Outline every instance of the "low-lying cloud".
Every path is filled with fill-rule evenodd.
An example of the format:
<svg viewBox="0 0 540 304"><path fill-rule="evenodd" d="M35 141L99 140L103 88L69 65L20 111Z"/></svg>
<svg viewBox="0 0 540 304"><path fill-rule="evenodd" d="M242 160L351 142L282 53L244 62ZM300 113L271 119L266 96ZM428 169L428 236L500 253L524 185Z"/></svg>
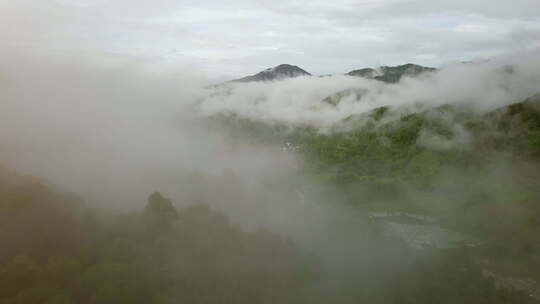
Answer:
<svg viewBox="0 0 540 304"><path fill-rule="evenodd" d="M0 146L0 163L24 173L43 177L67 191L73 191L90 200L108 204L126 205L142 203L148 194L158 189L170 195L181 193L187 186L183 184L193 172L206 175L219 176L231 171L247 183L287 171L296 160L278 147L268 147L235 141L216 131L210 132L194 113L192 103L199 98L206 80L195 73L185 69L182 73L172 73L150 69L144 62L119 61L114 65L96 65L92 58L80 57L76 60L28 53L3 52L0 57Z"/></svg>
<svg viewBox="0 0 540 304"><path fill-rule="evenodd" d="M212 89L200 102L200 110L207 115L214 115L220 113L230 113L245 118L273 123L279 123L295 125L309 125L319 127L328 127L338 123L351 115L361 114L382 106L406 107L423 106L435 106L448 104L469 106L473 109L484 111L522 100L538 92L540 57L537 52L501 56L485 62L452 64L444 67L436 73L422 75L416 78L404 78L397 84L387 84L379 81L340 75L325 77L302 77L274 82L248 83L234 83ZM335 106L322 100L333 95L340 93L340 102Z"/></svg>

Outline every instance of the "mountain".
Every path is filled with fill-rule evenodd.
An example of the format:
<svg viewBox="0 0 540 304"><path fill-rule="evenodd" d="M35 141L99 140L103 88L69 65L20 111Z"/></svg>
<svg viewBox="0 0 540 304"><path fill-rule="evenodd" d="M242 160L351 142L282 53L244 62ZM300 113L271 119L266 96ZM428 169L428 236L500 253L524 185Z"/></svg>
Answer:
<svg viewBox="0 0 540 304"><path fill-rule="evenodd" d="M437 69L409 63L402 65L390 67L391 66L383 66L377 69L370 68L356 69L345 74L349 76L359 77L378 80L387 83L396 83L400 81L403 76L413 77L424 73L437 71ZM323 102L331 104L335 106L340 102L342 98L354 95L354 97L358 102L366 92L364 89L347 89L333 94L323 99Z"/></svg>
<svg viewBox="0 0 540 304"><path fill-rule="evenodd" d="M423 73L436 71L437 69L409 63L409 64L394 66L383 66L377 69L371 68L366 68L354 70L345 74L351 76L360 77L379 80L388 83L398 83L403 76L413 77ZM256 74L225 82L230 83L260 82L280 80L304 76L312 76L312 74L297 66L288 64L282 64L262 71ZM324 75L319 77L332 76L330 75Z"/></svg>
<svg viewBox="0 0 540 304"><path fill-rule="evenodd" d="M378 76L379 72L376 70L372 68L364 68L362 69L354 70L347 73L346 75L351 76L361 77L370 78L370 79L376 77L374 76Z"/></svg>
<svg viewBox="0 0 540 304"><path fill-rule="evenodd" d="M418 65L409 63L410 64L406 64L397 66L383 66L377 69L370 68L366 68L350 71L345 75L374 79L389 83L398 83L403 76L416 76L423 73L428 72L433 72L438 69Z"/></svg>
<svg viewBox="0 0 540 304"><path fill-rule="evenodd" d="M297 66L286 64L282 64L272 68L269 68L254 75L248 76L230 81L228 82L250 82L271 81L297 77L302 76L311 76L310 73Z"/></svg>

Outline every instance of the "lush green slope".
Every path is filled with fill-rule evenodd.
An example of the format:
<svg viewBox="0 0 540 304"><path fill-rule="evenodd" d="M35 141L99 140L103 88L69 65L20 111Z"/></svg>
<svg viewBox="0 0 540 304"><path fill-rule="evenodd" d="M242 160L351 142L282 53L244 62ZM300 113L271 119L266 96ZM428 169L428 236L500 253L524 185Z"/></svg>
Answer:
<svg viewBox="0 0 540 304"><path fill-rule="evenodd" d="M515 159L537 162L540 150L540 98L536 96L522 102L483 114L478 114L466 107L442 106L414 112L409 110L383 107L366 114L350 117L331 130L322 132L312 127L292 127L276 124L271 125L231 116L222 116L214 117L213 123L221 128L225 125L233 134L252 137L252 140L282 143L300 153L306 160L306 169L315 174L324 174L341 184L363 181L410 182L426 186L444 167L465 168L487 165L498 156L504 156Z"/></svg>
<svg viewBox="0 0 540 304"><path fill-rule="evenodd" d="M445 227L477 238L483 245L476 248L480 259L491 261L491 266L507 274L527 276L540 280L540 245L537 240L540 229L540 128L540 95L518 103L485 113L478 113L465 106L444 106L416 111L384 107L363 115L350 117L330 131L322 132L310 127L292 129L277 125L272 126L245 120L221 118L236 133L245 132L258 140L282 142L285 147L302 156L304 174L337 186L346 198L346 202L363 210L415 212L436 217Z"/></svg>
<svg viewBox="0 0 540 304"><path fill-rule="evenodd" d="M281 125L268 125L225 116L213 118L212 125L228 128L233 136L278 144L300 156L303 161L300 174L343 193L344 201L331 201L327 204L346 204L362 211L401 210L434 216L441 226L473 237L477 242L448 249L426 248L420 251L409 247L401 240L381 232L379 224L370 220L358 226L363 231L348 231L370 250L356 251L356 244L346 244L337 250L344 253L350 249L356 258L340 268L327 262L323 253L307 251L289 239L264 230L248 232L231 223L224 214L211 210L205 205L182 202L192 207L176 208L172 201L157 193L151 195L144 210L122 214L105 211L90 211L74 196L55 191L38 179L20 176L5 169L0 169L0 304L79 303L327 303L538 303L527 291L510 289L500 281L501 275L511 282L532 278L540 281L540 246L537 240L540 230L540 98L534 97L525 101L481 115L464 107L446 106L413 111L384 107L363 115L348 118L333 130L322 132L310 127L292 128Z"/></svg>

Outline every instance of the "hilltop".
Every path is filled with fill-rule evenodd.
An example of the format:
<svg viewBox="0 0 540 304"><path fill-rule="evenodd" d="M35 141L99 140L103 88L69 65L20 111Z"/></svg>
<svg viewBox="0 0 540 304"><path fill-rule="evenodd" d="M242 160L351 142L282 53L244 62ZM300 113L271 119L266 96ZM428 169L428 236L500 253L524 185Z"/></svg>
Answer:
<svg viewBox="0 0 540 304"><path fill-rule="evenodd" d="M408 76L409 77L413 77L423 73L429 72L433 72L437 70L436 68L426 67L419 65L409 63L404 65L392 66L382 66L376 69L370 68L366 68L350 71L345 75L352 76L361 77L378 80L389 83L396 83L400 81L402 77Z"/></svg>
<svg viewBox="0 0 540 304"><path fill-rule="evenodd" d="M360 77L382 81L388 83L397 83L404 77L414 77L424 73L437 71L436 68L422 66L415 64L409 63L404 65L392 66L383 66L376 68L364 68L358 69L345 73L346 76ZM229 81L226 83L263 82L281 80L303 76L312 76L314 75L295 65L287 64L281 64L274 67L266 69L253 75L251 75ZM333 76L331 75L323 75L326 76Z"/></svg>
<svg viewBox="0 0 540 304"><path fill-rule="evenodd" d="M293 78L303 76L309 76L313 75L308 72L297 66L288 64L282 64L262 71L256 74L233 80L228 82L248 82L269 81L280 80L289 78Z"/></svg>

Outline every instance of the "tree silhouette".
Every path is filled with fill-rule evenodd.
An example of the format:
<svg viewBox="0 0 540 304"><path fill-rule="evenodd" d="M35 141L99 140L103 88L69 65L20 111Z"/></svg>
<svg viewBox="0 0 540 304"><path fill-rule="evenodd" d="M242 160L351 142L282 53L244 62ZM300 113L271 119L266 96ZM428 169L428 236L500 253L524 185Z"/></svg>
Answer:
<svg viewBox="0 0 540 304"><path fill-rule="evenodd" d="M155 192L148 197L148 202L144 210L144 219L148 229L152 232L156 232L159 233L171 230L175 222L178 220L179 216L177 211L172 204L171 200L163 196L159 192Z"/></svg>

